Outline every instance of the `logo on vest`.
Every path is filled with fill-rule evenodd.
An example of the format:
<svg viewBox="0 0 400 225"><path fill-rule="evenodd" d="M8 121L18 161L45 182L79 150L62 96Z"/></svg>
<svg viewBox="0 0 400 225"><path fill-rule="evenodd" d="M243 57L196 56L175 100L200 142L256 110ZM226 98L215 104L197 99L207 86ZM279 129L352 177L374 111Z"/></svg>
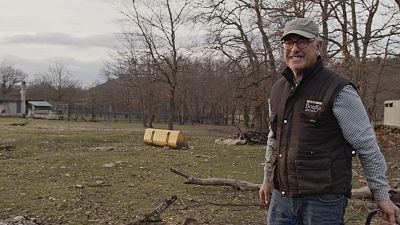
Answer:
<svg viewBox="0 0 400 225"><path fill-rule="evenodd" d="M322 102L316 101L308 100L306 101L305 110L307 112L317 112L321 110L322 108Z"/></svg>

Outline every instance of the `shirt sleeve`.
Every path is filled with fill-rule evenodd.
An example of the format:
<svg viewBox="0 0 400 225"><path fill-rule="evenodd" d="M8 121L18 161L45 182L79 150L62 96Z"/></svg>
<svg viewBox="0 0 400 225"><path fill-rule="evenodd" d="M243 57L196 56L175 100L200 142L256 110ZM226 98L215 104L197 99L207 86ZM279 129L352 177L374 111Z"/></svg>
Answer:
<svg viewBox="0 0 400 225"><path fill-rule="evenodd" d="M356 90L350 85L346 85L339 93L333 105L333 112L338 121L344 137L347 141L355 150L359 158L369 187L376 201L377 200L385 200L389 199L388 188L388 182L385 174L387 170L387 166L384 157L379 148L373 128L370 123L366 111Z"/></svg>
<svg viewBox="0 0 400 225"><path fill-rule="evenodd" d="M270 181L272 177L272 168L270 162L271 155L274 147L275 139L274 137L273 139L273 131L270 129L268 136L266 149L265 156L264 175L264 182Z"/></svg>
<svg viewBox="0 0 400 225"><path fill-rule="evenodd" d="M264 175L264 183L272 180L272 167L270 163L270 159L273 151L275 147L275 143L274 133L272 129L271 128L271 123L269 123L269 131L268 136L266 149L265 156ZM270 118L271 116L271 110L270 99L268 99L269 115Z"/></svg>

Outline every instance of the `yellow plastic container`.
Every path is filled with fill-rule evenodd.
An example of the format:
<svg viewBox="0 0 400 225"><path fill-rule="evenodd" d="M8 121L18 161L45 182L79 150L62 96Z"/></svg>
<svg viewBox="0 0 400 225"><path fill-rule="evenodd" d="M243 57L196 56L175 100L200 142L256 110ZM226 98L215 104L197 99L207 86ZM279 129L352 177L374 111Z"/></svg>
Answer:
<svg viewBox="0 0 400 225"><path fill-rule="evenodd" d="M181 131L167 130L159 129L147 128L145 131L144 138L144 142L147 144L159 146L169 146L167 147L178 149L186 146L184 139L183 133Z"/></svg>

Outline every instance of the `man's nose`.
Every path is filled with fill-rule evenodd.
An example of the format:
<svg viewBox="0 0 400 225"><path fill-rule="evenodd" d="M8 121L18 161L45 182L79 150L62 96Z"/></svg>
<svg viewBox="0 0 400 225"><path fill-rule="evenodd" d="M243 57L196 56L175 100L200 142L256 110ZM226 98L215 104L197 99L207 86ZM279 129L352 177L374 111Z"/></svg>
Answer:
<svg viewBox="0 0 400 225"><path fill-rule="evenodd" d="M296 41L295 43L294 41L293 46L291 49L293 52L293 50L297 51L301 49L298 47L298 43Z"/></svg>

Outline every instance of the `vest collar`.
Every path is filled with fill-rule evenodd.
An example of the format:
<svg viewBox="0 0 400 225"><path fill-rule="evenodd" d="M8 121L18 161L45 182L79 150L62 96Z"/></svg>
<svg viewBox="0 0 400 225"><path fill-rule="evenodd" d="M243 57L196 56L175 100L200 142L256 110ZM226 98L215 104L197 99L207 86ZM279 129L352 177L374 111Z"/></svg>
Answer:
<svg viewBox="0 0 400 225"><path fill-rule="evenodd" d="M321 56L318 56L317 60L314 66L305 70L304 69L303 76L300 83L304 83L307 79L308 80L318 72L323 66L322 60ZM289 82L290 86L295 86L294 79L294 75L292 70L288 67L286 67L286 68L282 73L282 74L286 79Z"/></svg>

